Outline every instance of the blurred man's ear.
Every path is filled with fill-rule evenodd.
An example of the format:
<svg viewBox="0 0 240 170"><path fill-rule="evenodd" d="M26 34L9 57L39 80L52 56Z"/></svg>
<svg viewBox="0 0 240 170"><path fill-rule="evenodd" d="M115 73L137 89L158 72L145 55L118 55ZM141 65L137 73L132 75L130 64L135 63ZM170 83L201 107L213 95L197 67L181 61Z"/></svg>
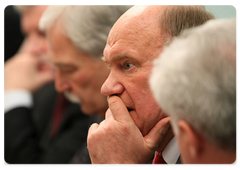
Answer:
<svg viewBox="0 0 240 170"><path fill-rule="evenodd" d="M179 133L177 137L178 137L178 141L180 146L181 152L184 152L186 156L187 154L188 156L188 162L190 158L192 163L192 160L194 164L195 161L194 160L199 160L197 159L201 156L203 147L202 138L199 134L199 133L194 130L185 120L179 120L178 123Z"/></svg>

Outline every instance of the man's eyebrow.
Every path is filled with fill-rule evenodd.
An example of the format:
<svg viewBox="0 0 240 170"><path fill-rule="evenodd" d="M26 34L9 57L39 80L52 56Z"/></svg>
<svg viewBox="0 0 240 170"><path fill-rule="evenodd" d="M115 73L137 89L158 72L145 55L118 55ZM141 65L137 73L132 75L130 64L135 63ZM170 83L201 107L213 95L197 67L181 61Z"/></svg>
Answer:
<svg viewBox="0 0 240 170"><path fill-rule="evenodd" d="M111 60L110 58L110 62L114 62L119 61L123 59L134 59L134 58L126 54L121 54L117 55L112 56ZM108 63L105 58L104 56L101 58L103 62Z"/></svg>
<svg viewBox="0 0 240 170"><path fill-rule="evenodd" d="M119 61L125 59L132 59L134 58L127 54L118 54L120 55L116 55L111 58L111 61L114 62Z"/></svg>

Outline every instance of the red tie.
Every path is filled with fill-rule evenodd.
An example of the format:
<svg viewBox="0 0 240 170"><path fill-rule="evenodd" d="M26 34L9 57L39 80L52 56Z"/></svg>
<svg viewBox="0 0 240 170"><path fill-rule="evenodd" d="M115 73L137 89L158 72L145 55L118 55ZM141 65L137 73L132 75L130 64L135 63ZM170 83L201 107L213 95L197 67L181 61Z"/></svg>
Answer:
<svg viewBox="0 0 240 170"><path fill-rule="evenodd" d="M154 164L167 164L164 160L162 156L162 153L157 152L154 158L153 163Z"/></svg>
<svg viewBox="0 0 240 170"><path fill-rule="evenodd" d="M66 108L68 102L64 95L63 94L59 94L59 95L55 104L55 108L54 110L52 122L51 127L50 136L53 137L56 135L60 127L63 116L63 114Z"/></svg>

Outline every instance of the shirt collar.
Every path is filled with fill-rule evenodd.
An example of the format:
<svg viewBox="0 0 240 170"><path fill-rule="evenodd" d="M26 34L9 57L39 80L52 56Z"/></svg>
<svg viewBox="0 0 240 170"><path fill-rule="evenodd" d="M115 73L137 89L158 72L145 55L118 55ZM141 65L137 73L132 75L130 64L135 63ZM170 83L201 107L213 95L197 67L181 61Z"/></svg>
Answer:
<svg viewBox="0 0 240 170"><path fill-rule="evenodd" d="M171 140L167 145L163 151L162 154L163 158L167 164L176 164L177 161L180 155L178 144L176 138L177 137L173 137L173 139L171 139Z"/></svg>

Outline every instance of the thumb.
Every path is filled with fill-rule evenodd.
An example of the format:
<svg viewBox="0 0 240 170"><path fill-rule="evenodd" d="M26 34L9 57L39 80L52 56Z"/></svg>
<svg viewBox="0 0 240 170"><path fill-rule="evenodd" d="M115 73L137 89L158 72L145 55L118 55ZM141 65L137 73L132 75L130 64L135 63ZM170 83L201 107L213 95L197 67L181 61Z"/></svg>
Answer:
<svg viewBox="0 0 240 170"><path fill-rule="evenodd" d="M166 117L162 119L158 122L157 123L151 130L148 134L144 136L145 141L148 147L153 150L156 150L163 139L168 130L170 126L170 117Z"/></svg>

